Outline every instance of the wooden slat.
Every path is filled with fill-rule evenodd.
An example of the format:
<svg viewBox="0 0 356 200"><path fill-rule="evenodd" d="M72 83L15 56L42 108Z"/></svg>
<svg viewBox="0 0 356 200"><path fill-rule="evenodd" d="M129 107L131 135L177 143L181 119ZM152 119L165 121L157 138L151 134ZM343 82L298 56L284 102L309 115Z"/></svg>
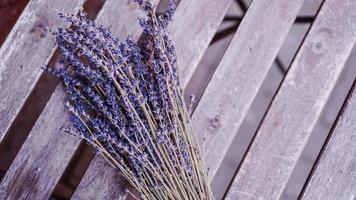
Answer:
<svg viewBox="0 0 356 200"><path fill-rule="evenodd" d="M228 122L211 124L210 115L216 113L215 109L226 110L223 120L239 121L240 124L255 96L288 32L303 2L304 1L296 1L289 3L283 0L276 1L269 3L263 0L255 0L251 5L225 55L206 91L210 91L204 94L193 116L193 123L199 135L200 143L203 144L202 138L206 136L205 160L210 169L209 176L212 178L221 162L224 155L238 127L231 127ZM103 183L99 180L96 184L94 177L98 168L90 166L81 182L91 188ZM228 92L242 86L247 87L240 93L234 94ZM84 197L94 197L92 196L85 196L85 192L80 191L82 187L81 186L74 196L79 193L84 194L80 199L86 199ZM244 70L246 77L241 75L241 79L235 76ZM238 101L242 92L246 93L243 100ZM250 81L255 84L244 84ZM257 56L260 59L250 59ZM213 141L222 140L222 143ZM240 112L246 112L240 116ZM276 19L281 22L275 23ZM265 51L268 46L269 51ZM97 199L102 199L96 195ZM285 17L280 18L281 14ZM185 62L184 59L179 62ZM256 33L255 37L252 33ZM231 109L234 105L235 109ZM93 181L90 185L89 181ZM101 170L108 170L103 168ZM215 150L215 153L211 153Z"/></svg>
<svg viewBox="0 0 356 200"><path fill-rule="evenodd" d="M348 0L326 0L323 5L319 14L301 48L292 64L290 69L258 131L247 153L227 194L226 199L279 199L302 151L324 107L356 40L356 27L355 16L356 4Z"/></svg>
<svg viewBox="0 0 356 200"><path fill-rule="evenodd" d="M320 159L304 194L302 199L309 200L354 200L356 197L356 150L355 146L356 142L356 95L355 84L352 95L351 93L349 99L340 119L339 119L330 139Z"/></svg>
<svg viewBox="0 0 356 200"><path fill-rule="evenodd" d="M105 159L100 156L95 156L90 166L90 176L86 175L77 188L72 198L74 200L99 200L104 199L102 200L111 199L126 199L127 193L125 190L130 188L129 187L123 177L118 174L115 170Z"/></svg>
<svg viewBox="0 0 356 200"><path fill-rule="evenodd" d="M214 177L233 139L241 125L267 74L295 19L304 1L302 0L295 0L291 1L281 0L263 1L265 0L255 0L251 4L230 45L204 93L197 107L193 116L193 124L198 136L199 141L204 145L205 163L209 170L209 177L211 181Z"/></svg>
<svg viewBox="0 0 356 200"><path fill-rule="evenodd" d="M169 31L173 41L174 41L177 52L178 62L180 67L179 69L181 81L183 88L186 87L204 53L213 37L230 5L233 0L193 0L195 1L187 0L182 0L179 5L173 17L173 21L169 26Z"/></svg>
<svg viewBox="0 0 356 200"><path fill-rule="evenodd" d="M57 102L57 107L46 107L45 111L50 113L59 110L61 114L51 118L40 117L37 124L41 124L41 126L36 125L21 149L18 155L3 179L0 186L0 196L4 199L45 199L49 197L53 187L56 183L65 167L66 163L68 163L70 159L69 153L75 150L77 141L75 141L70 137L63 137L60 129L62 125L69 126L69 124L66 119L67 115L64 104L58 102L64 102L64 95L59 95L56 92L50 102ZM55 146L48 145L52 139L57 141L57 145ZM52 152L58 152L58 151L63 153L54 155Z"/></svg>
<svg viewBox="0 0 356 200"><path fill-rule="evenodd" d="M80 143L79 139L64 133L59 129L62 127L72 127L68 121L68 117L65 107L64 109L65 93L59 85L49 101L43 112L28 137L2 181L0 187L0 197L5 197L11 199L47 199L58 181L69 162L71 157ZM108 0L104 5L96 21L108 25L112 25L112 31L117 34L121 32L120 36L124 36L126 32L133 33L141 31L135 24L137 20L137 7L126 4L126 1ZM137 38L141 34L135 34Z"/></svg>
<svg viewBox="0 0 356 200"><path fill-rule="evenodd" d="M76 12L85 0L66 0L58 1L38 0L36 1L30 1L16 24L7 38L0 50L0 142L2 141L7 130L19 112L43 71L40 67L44 67L48 63L56 48L56 46L49 31L57 26L61 26L66 23L57 17L56 9L63 12L72 13Z"/></svg>

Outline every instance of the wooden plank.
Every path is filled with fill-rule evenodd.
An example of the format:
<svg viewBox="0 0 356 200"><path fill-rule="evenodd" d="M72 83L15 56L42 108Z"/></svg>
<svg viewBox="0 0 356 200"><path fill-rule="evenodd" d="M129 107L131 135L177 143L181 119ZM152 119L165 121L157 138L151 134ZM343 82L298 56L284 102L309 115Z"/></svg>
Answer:
<svg viewBox="0 0 356 200"><path fill-rule="evenodd" d="M0 50L0 139L1 143L7 130L10 126L19 112L43 71L41 68L47 64L55 51L56 46L49 31L57 26L62 26L66 23L57 17L56 9L63 12L72 13L76 12L83 4L84 0L69 0L57 1L40 0L36 1L30 1L4 43Z"/></svg>
<svg viewBox="0 0 356 200"><path fill-rule="evenodd" d="M175 43L180 69L180 75L183 85L186 86L198 63L224 16L231 2L230 0L196 0L194 1L181 1L174 15L173 20L169 26L169 30L171 34L172 39ZM99 168L96 162L103 162L103 158L96 156L88 168L78 187L73 196L73 199L107 199L107 197L111 197L111 199L119 198L113 189L110 191L114 193L100 193L90 189L91 188L98 188L103 186L106 187L118 188L122 187L119 182L114 183L112 177L117 177L117 173L112 170L110 166L103 165ZM97 176L97 174L101 174L108 173L105 171L110 171L112 176Z"/></svg>
<svg viewBox="0 0 356 200"><path fill-rule="evenodd" d="M290 28L303 2L304 1L295 1L291 3L282 0L271 3L261 0L257 0L252 3L227 51L212 80L193 115L193 123L199 136L201 145L204 143L201 138L206 137L205 160L210 169L209 175L211 179L215 174L231 141L237 127L231 127L228 122L211 124L211 114L216 113L215 109L226 110L231 116L224 115L224 120L237 120L242 121L270 67ZM88 182L93 181L90 187L92 188L103 182L94 183L95 179L92 178L96 173L97 168L89 166L81 184L89 185ZM228 92L242 86L247 87L240 93L234 94ZM236 77L239 71L244 71L246 76ZM246 93L244 100L240 99L242 92ZM255 84L244 84L250 81ZM257 57L260 59L251 59L251 57ZM74 196L78 193L82 193L79 189ZM281 21L275 24L276 19ZM240 116L240 111L245 113ZM215 149L217 153L211 153ZM255 28L260 26L260 30ZM252 33L257 33L254 37ZM266 47L270 50L266 52ZM223 142L213 142L218 140ZM108 170L103 167L102 170ZM279 17L284 14L283 18ZM235 109L231 109L234 105ZM94 196L98 199L102 198ZM231 131L233 133L228 135Z"/></svg>
<svg viewBox="0 0 356 200"><path fill-rule="evenodd" d="M72 127L68 121L68 117L65 107L64 109L65 93L59 85L53 94L39 119L30 133L28 137L2 181L0 187L0 197L5 197L5 199L48 199L56 184L64 171L70 160L72 155L79 145L80 141L76 138L60 131L60 127ZM125 32L121 32L125 28L127 32L134 33L142 30L133 25L137 20L136 6L129 5L124 1L108 0L104 5L96 21L100 23L108 24L112 25L112 31L117 34L122 33L121 36L125 36ZM134 34L137 36L141 34Z"/></svg>
<svg viewBox="0 0 356 200"><path fill-rule="evenodd" d="M203 144L205 163L209 171L209 180L213 180L233 139L240 127L268 72L272 66L272 64L290 29L304 1L300 0L289 1L281 0L266 1L262 0L255 0L251 4L248 10L223 58L204 93L193 115L193 124L198 136L199 141Z"/></svg>
<svg viewBox="0 0 356 200"><path fill-rule="evenodd" d="M184 88L186 87L205 51L208 47L226 12L232 2L231 0L197 0L193 1L187 0L182 0L179 5L173 17L173 21L169 26L169 31L177 51L178 62L180 67L180 74L182 86Z"/></svg>
<svg viewBox="0 0 356 200"><path fill-rule="evenodd" d="M227 194L225 199L279 199L302 151L318 119L339 76L356 40L356 29L355 16L356 4L346 0L326 0L323 5L315 21L284 80L275 97L246 155Z"/></svg>
<svg viewBox="0 0 356 200"><path fill-rule="evenodd" d="M76 200L80 200L115 199L126 199L127 194L125 190L128 189L125 181L123 177L118 174L115 170L105 159L100 156L95 156L90 166L90 176L86 175L77 188L72 198Z"/></svg>
<svg viewBox="0 0 356 200"><path fill-rule="evenodd" d="M302 199L319 200L332 200L336 199L341 200L354 200L356 196L356 150L355 146L356 142L356 96L355 83L354 88L350 98L347 103L347 104L342 113L342 115L338 121L335 128L325 149L322 153L321 159L320 159L308 185Z"/></svg>
<svg viewBox="0 0 356 200"><path fill-rule="evenodd" d="M58 180L66 165L70 159L70 152L74 151L79 142L70 137L64 137L62 131L59 130L63 124L66 128L70 125L66 119L68 116L64 104L59 102L64 102L66 96L55 93L52 97L49 103L56 103L57 107L46 107L45 112L51 113L59 110L61 114L51 118L44 116L39 118L38 122L34 127L28 138L22 147L18 155L3 179L0 186L0 196L4 199L48 199L54 186ZM56 140L57 144L56 146L48 145L51 140ZM60 154L52 154L52 152L63 152Z"/></svg>

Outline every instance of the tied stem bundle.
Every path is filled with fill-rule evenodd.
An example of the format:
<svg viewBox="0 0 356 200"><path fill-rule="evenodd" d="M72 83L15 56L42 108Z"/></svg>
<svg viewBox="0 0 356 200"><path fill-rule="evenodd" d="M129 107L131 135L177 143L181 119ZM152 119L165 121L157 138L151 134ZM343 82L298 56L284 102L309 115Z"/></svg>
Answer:
<svg viewBox="0 0 356 200"><path fill-rule="evenodd" d="M213 198L201 158L199 149L184 101L178 75L177 60L175 49L167 31L167 26L175 9L175 2L171 1L165 13L157 15L153 5L147 0L134 0L144 12L145 16L139 19L140 25L143 29L143 35L139 46L131 36L122 42L112 36L110 30L87 19L84 12L80 11L78 15L59 14L72 25L65 29L59 28L53 33L62 55L60 62L62 67L49 71L61 78L67 95L67 105L70 115L70 119L76 131L66 131L80 136L95 147L97 153L101 155L135 188L142 198L147 200L160 199L185 200L189 199L200 200L212 200Z"/></svg>

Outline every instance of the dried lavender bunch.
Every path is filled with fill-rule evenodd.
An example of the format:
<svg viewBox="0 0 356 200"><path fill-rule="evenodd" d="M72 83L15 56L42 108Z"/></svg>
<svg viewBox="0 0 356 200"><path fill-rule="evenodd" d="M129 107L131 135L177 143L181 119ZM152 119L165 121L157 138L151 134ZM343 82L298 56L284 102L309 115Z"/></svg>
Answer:
<svg viewBox="0 0 356 200"><path fill-rule="evenodd" d="M155 14L155 7L147 0L135 0L145 13L145 17L138 19L143 31L143 39L139 47L131 36L122 42L112 36L110 30L87 19L83 11L76 15L59 14L72 25L65 29L59 28L53 34L62 54L61 62L62 66L58 69L50 71L61 78L67 95L67 106L70 113L70 120L76 129L74 133L79 135L96 148L97 152L103 156L111 165L115 167L140 194L143 199L172 199L176 200L197 199L213 199L202 162L188 113L184 104L182 92L179 81L175 48L167 31L167 26L175 7L175 2L171 1L166 12L160 15Z"/></svg>

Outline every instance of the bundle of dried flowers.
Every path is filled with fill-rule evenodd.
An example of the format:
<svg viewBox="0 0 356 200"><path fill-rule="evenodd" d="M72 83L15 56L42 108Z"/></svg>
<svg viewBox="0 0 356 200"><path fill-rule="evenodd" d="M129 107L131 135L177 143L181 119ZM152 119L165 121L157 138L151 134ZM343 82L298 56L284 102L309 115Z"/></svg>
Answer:
<svg viewBox="0 0 356 200"><path fill-rule="evenodd" d="M135 0L145 13L145 17L138 19L143 31L143 43L138 46L131 36L124 41L120 41L111 34L110 30L87 19L82 11L77 15L59 14L71 24L70 28L63 29L59 28L53 33L63 56L61 60L62 68L51 71L62 79L68 98L67 106L70 112L70 120L76 129L75 134L79 135L96 148L97 152L118 170L140 194L143 199L182 199L213 199L202 163L190 120L183 99L182 90L179 83L176 54L174 46L167 31L167 26L176 5L172 0L165 14L157 15L153 6L149 0Z"/></svg>

